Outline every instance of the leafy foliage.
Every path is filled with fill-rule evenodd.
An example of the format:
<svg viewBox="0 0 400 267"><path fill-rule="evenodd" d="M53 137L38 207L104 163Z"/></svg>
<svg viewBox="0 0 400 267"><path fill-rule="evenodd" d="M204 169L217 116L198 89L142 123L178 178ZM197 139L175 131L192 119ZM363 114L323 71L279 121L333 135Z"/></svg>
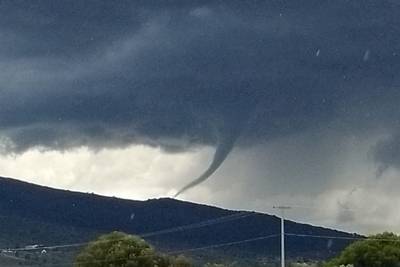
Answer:
<svg viewBox="0 0 400 267"><path fill-rule="evenodd" d="M90 243L77 257L75 263L74 267L156 267L190 267L191 265L184 257L180 256L175 258L156 253L152 247L142 239L138 237L120 232L112 232L112 233L100 236L97 240Z"/></svg>
<svg viewBox="0 0 400 267"><path fill-rule="evenodd" d="M400 237L392 233L383 233L372 236L368 239L356 242L350 245L337 257L325 264L325 267L345 266L350 265L356 267L400 267Z"/></svg>

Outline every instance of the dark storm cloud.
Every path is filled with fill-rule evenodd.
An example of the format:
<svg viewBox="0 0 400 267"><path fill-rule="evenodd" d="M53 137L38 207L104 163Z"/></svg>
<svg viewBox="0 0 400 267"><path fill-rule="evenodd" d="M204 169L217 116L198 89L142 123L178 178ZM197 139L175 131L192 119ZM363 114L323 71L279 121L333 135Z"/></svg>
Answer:
<svg viewBox="0 0 400 267"><path fill-rule="evenodd" d="M398 71L400 67L400 6L394 1L361 1L313 1L167 1L2 1L0 5L0 93L0 132L5 152L21 152L33 147L41 147L60 150L84 145L95 148L141 143L158 146L170 151L180 151L196 145L230 146L241 132L238 145L252 144L311 128L321 129L329 126L330 122L340 120L346 131L369 131L378 127L393 132L400 116L397 106L400 100ZM399 148L392 152L400 155Z"/></svg>

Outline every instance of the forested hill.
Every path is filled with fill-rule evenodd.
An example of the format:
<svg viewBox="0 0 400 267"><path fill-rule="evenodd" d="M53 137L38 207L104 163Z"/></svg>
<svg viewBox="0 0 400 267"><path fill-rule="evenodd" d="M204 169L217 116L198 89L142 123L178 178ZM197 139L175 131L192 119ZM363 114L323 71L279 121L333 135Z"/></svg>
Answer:
<svg viewBox="0 0 400 267"><path fill-rule="evenodd" d="M165 198L142 201L127 200L84 193L73 192L40 186L8 178L0 178L0 214L2 227L0 227L0 241L2 246L22 246L33 243L42 244L61 244L65 242L80 242L89 240L97 234L117 230L135 234L142 234L144 238L163 251L172 251L181 250L189 252L191 249L238 241L256 239L255 241L239 243L219 248L213 248L208 254L207 249L191 251L190 254L213 255L220 253L227 257L240 255L241 258L273 258L279 255L279 237L259 238L280 233L280 220L275 216L260 213L228 210L210 206ZM299 257L316 259L328 257L336 253L348 244L348 240L306 237L287 236L287 257ZM307 235L341 237L353 237L352 234L324 228L288 221L286 225L287 232Z"/></svg>

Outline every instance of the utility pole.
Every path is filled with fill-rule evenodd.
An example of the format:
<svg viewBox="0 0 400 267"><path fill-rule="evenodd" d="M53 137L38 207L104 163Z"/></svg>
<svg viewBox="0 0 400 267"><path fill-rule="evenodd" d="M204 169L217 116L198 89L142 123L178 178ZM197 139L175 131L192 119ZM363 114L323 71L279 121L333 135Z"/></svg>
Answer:
<svg viewBox="0 0 400 267"><path fill-rule="evenodd" d="M285 230L284 226L285 216L285 210L291 209L291 207L289 206L273 206L273 208L278 209L280 210L281 218L281 267L285 267Z"/></svg>

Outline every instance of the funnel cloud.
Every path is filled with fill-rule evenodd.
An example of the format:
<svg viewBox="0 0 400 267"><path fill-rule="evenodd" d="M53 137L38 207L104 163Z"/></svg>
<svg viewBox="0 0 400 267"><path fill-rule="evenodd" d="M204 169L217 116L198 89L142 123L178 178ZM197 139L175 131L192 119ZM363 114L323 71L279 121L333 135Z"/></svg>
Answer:
<svg viewBox="0 0 400 267"><path fill-rule="evenodd" d="M235 135L228 138L224 138L221 142L217 147L214 156L210 165L206 171L204 173L182 188L174 195L174 197L178 197L179 195L201 183L208 179L220 166L225 160L233 148L236 140L238 137L238 135Z"/></svg>

